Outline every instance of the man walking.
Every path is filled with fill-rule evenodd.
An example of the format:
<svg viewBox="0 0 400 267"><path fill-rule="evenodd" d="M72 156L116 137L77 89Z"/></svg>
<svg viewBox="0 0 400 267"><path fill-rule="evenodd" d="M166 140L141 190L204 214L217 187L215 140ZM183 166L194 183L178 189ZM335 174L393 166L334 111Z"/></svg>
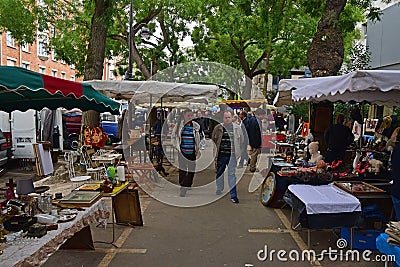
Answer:
<svg viewBox="0 0 400 267"><path fill-rule="evenodd" d="M224 173L227 165L228 167L228 182L230 189L230 196L233 203L239 203L239 200L237 196L236 185L236 177L235 173L236 169L237 161L241 154L241 147L243 143L243 134L240 126L232 122L233 118L233 112L230 110L226 110L223 114L223 122L217 125L212 133L212 139L216 146L217 151L216 155L217 169L216 181L217 189L216 194L221 195L224 188Z"/></svg>
<svg viewBox="0 0 400 267"><path fill-rule="evenodd" d="M173 131L174 143L175 146L178 151L179 177L180 191L180 196L185 197L187 191L192 185L195 172L196 164L196 156L199 150L200 136L200 127L198 123L192 121L193 117L193 111L187 109L182 112L183 120L177 123Z"/></svg>
<svg viewBox="0 0 400 267"><path fill-rule="evenodd" d="M256 172L257 170L256 166L258 157L261 152L262 140L262 121L267 113L262 109L258 108L255 112L255 116L254 116L250 118L246 129L247 129L248 138L250 147L251 147L250 154L251 159L250 160L250 172Z"/></svg>
<svg viewBox="0 0 400 267"><path fill-rule="evenodd" d="M239 112L240 124L244 138L244 140L241 152L239 164L238 162L238 168L243 168L244 161L246 160L247 165L249 165L249 158L247 149L248 143L248 138L247 134L246 125L248 124L249 118L248 120L246 111L242 110Z"/></svg>
<svg viewBox="0 0 400 267"><path fill-rule="evenodd" d="M325 159L326 162L331 162L335 160L342 160L343 162L345 156L345 152L347 148L354 140L354 136L349 127L345 126L344 123L345 118L343 114L338 114L336 120L336 124L332 125L325 131L324 135L325 141L328 147Z"/></svg>
<svg viewBox="0 0 400 267"><path fill-rule="evenodd" d="M208 132L208 127L206 119L204 118L201 110L200 109L197 113L197 118L193 120L196 122L200 125L200 135L201 139L200 144L200 149L203 150L205 149L205 134L207 130Z"/></svg>

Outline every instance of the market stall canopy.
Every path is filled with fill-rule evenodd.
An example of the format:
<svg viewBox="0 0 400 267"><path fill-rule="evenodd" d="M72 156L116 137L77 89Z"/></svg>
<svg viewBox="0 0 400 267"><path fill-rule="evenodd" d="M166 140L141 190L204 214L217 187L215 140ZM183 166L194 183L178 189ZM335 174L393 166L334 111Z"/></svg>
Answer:
<svg viewBox="0 0 400 267"><path fill-rule="evenodd" d="M392 106L396 106L400 104L400 70L359 70L344 75L313 78L297 79L284 79L279 82L279 87L278 94L274 101L275 105L288 105L296 103L329 101L332 102L340 101L345 102L367 102L373 104Z"/></svg>
<svg viewBox="0 0 400 267"><path fill-rule="evenodd" d="M244 108L249 107L254 109L264 107L268 109L276 109L276 107L272 105L268 104L268 100L266 99L249 99L247 100L224 100L219 103L224 104L225 104L232 108Z"/></svg>
<svg viewBox="0 0 400 267"><path fill-rule="evenodd" d="M193 110L205 109L207 108L207 104L203 103L193 102L175 102L161 103L159 102L152 105L152 107L160 108L158 107L168 108L185 109L187 108ZM148 108L151 106L149 105L151 104L148 103L140 105L141 107Z"/></svg>
<svg viewBox="0 0 400 267"><path fill-rule="evenodd" d="M207 103L216 99L217 95L218 86L214 85L206 85L194 84L178 83L154 81L109 81L94 80L90 81L85 81L85 83L89 83L97 90L104 92L107 96L122 99L131 100L139 104L143 104L150 103L150 96L153 103L162 98L162 102L181 102L188 101L200 103Z"/></svg>
<svg viewBox="0 0 400 267"><path fill-rule="evenodd" d="M44 108L54 109L62 107L67 109L78 108L83 111L92 110L100 112L109 112L113 114L119 114L119 110L120 104L97 91L90 85L88 84L61 79L42 74L18 67L0 66L0 110L8 112L16 110L25 111L29 109L40 110Z"/></svg>

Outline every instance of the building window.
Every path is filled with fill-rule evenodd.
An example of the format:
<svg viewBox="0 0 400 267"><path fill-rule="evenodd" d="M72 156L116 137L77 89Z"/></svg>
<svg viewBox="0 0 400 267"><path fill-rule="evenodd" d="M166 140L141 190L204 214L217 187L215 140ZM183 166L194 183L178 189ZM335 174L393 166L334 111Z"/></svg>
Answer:
<svg viewBox="0 0 400 267"><path fill-rule="evenodd" d="M48 50L47 52L48 44L48 38L47 34L41 33L39 33L38 36L38 56L47 57L48 55Z"/></svg>
<svg viewBox="0 0 400 267"><path fill-rule="evenodd" d="M23 52L29 52L29 47L28 43L24 42L20 45Z"/></svg>
<svg viewBox="0 0 400 267"><path fill-rule="evenodd" d="M56 54L54 50L53 49L51 55L52 53L52 60L55 61L56 61Z"/></svg>
<svg viewBox="0 0 400 267"><path fill-rule="evenodd" d="M71 75L70 78L71 81L75 81L75 76L73 75Z"/></svg>
<svg viewBox="0 0 400 267"><path fill-rule="evenodd" d="M55 38L56 36L56 29L54 25L52 28L52 38Z"/></svg>
<svg viewBox="0 0 400 267"><path fill-rule="evenodd" d="M114 69L109 69L109 77L107 78L111 79L114 79L113 70Z"/></svg>
<svg viewBox="0 0 400 267"><path fill-rule="evenodd" d="M52 70L52 75L53 77L57 77L57 70Z"/></svg>
<svg viewBox="0 0 400 267"><path fill-rule="evenodd" d="M75 69L75 64L71 64L70 67L71 69Z"/></svg>
<svg viewBox="0 0 400 267"><path fill-rule="evenodd" d="M44 67L40 66L39 69L39 73L44 74L46 74L46 67Z"/></svg>
<svg viewBox="0 0 400 267"><path fill-rule="evenodd" d="M7 58L7 66L15 66L16 63L16 59Z"/></svg>
<svg viewBox="0 0 400 267"><path fill-rule="evenodd" d="M66 79L66 73L65 72L61 72L61 77L62 79Z"/></svg>
<svg viewBox="0 0 400 267"><path fill-rule="evenodd" d="M10 32L7 31L6 36L6 42L7 46L11 47L15 47L14 40L14 39Z"/></svg>
<svg viewBox="0 0 400 267"><path fill-rule="evenodd" d="M30 63L26 62L22 62L21 65L21 67L29 70L30 68Z"/></svg>

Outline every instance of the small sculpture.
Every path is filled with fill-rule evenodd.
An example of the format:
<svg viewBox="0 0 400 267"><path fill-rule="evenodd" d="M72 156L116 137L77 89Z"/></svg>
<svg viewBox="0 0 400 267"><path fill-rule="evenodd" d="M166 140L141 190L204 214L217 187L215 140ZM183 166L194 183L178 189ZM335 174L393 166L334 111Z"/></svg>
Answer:
<svg viewBox="0 0 400 267"><path fill-rule="evenodd" d="M319 145L319 142L311 142L308 146L309 153L311 154L311 157L308 163L316 163L318 161L323 159L323 156L319 153L318 149Z"/></svg>

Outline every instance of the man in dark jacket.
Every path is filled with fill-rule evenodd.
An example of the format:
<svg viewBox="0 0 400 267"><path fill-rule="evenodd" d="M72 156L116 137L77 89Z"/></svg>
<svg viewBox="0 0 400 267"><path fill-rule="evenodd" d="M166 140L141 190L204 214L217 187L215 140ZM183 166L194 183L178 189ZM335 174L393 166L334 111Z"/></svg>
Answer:
<svg viewBox="0 0 400 267"><path fill-rule="evenodd" d="M238 204L239 202L236 189L236 177L235 173L236 169L237 161L241 154L241 150L243 146L243 134L240 126L232 122L233 118L233 114L232 110L225 110L224 115L223 122L216 126L212 134L212 139L215 145L216 151L216 156L217 172L216 181L217 189L216 194L221 195L224 188L224 173L227 166L228 168L228 182L230 189L231 202Z"/></svg>
<svg viewBox="0 0 400 267"><path fill-rule="evenodd" d="M335 160L343 160L345 155L346 148L354 141L354 136L351 131L349 127L343 125L344 121L344 115L339 113L336 120L336 124L330 126L325 132L324 137L328 147L327 152L325 159L326 162L331 162Z"/></svg>
<svg viewBox="0 0 400 267"><path fill-rule="evenodd" d="M255 116L250 118L247 127L246 126L248 136L249 144L251 148L250 153L250 172L254 172L257 171L256 165L257 163L258 156L261 152L262 140L262 120L264 119L266 112L262 109L258 108L255 112Z"/></svg>
<svg viewBox="0 0 400 267"><path fill-rule="evenodd" d="M197 118L193 120L193 121L197 122L200 126L200 131L201 139L202 139L200 143L200 149L203 150L205 149L205 141L206 131L208 134L208 126L206 118L204 118L201 110L200 109L197 113Z"/></svg>
<svg viewBox="0 0 400 267"><path fill-rule="evenodd" d="M238 164L238 168L243 168L244 161L246 160L248 166L249 164L249 158L247 149L248 143L248 139L246 127L248 124L249 118L248 120L246 111L242 110L239 112L240 124L244 136L243 149L242 147L241 153L240 160Z"/></svg>

